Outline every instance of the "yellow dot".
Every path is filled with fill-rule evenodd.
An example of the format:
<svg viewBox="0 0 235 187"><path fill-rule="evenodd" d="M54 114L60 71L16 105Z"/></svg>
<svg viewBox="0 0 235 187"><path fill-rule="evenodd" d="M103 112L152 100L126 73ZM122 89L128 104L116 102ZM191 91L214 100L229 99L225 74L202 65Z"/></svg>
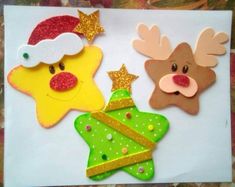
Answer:
<svg viewBox="0 0 235 187"><path fill-rule="evenodd" d="M153 131L154 130L154 126L152 125L148 125L148 129L149 131Z"/></svg>
<svg viewBox="0 0 235 187"><path fill-rule="evenodd" d="M128 150L125 146L123 149L122 147L122 152L124 155L128 153Z"/></svg>

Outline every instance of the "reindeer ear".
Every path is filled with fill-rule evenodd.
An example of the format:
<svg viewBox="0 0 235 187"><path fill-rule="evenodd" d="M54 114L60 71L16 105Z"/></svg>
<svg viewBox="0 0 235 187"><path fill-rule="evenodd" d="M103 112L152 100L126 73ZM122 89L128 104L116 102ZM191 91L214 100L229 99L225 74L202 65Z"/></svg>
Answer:
<svg viewBox="0 0 235 187"><path fill-rule="evenodd" d="M224 55L226 52L226 50L223 44L227 42L228 40L229 39L227 34L222 32L216 33L215 32L213 29L209 28L208 28L203 31L202 32L199 37L197 42L195 51L194 56L196 63L201 66L208 67L212 67L216 66L218 62L216 56L220 55Z"/></svg>
<svg viewBox="0 0 235 187"><path fill-rule="evenodd" d="M167 59L171 52L171 48L170 43L167 37L166 36L162 36L161 38L160 32L157 26L156 25L154 26L150 29L145 25L144 24L140 24L138 27L138 33L141 39L134 40L133 42L133 46L136 50L142 54L157 60L163 60Z"/></svg>

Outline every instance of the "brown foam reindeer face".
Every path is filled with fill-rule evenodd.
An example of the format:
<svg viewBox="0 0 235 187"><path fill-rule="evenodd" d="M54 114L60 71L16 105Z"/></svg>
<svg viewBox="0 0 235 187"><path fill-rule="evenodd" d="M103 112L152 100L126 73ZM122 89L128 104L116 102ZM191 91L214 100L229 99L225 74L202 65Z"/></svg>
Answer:
<svg viewBox="0 0 235 187"><path fill-rule="evenodd" d="M160 37L159 29L155 26L149 30L145 25L140 25L138 30L140 37L144 40L135 40L133 44L135 49L145 55L152 57L153 59L146 61L145 68L148 74L155 84L155 88L150 99L150 105L154 108L159 109L164 108L169 105L175 105L187 112L191 114L197 114L199 110L199 97L200 93L214 83L216 79L215 72L209 68L218 64L214 55L218 55L225 54L225 48L221 44L226 42L229 39L225 33L219 33L215 35L214 31L212 29L208 29L203 32L200 37L197 44L197 48L194 55L191 48L187 43L180 43L171 54L170 43L166 37Z"/></svg>

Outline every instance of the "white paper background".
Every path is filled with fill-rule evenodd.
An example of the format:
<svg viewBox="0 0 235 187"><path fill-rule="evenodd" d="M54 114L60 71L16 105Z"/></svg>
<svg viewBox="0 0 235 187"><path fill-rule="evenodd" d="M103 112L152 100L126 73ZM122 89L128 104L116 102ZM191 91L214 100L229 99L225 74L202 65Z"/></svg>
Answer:
<svg viewBox="0 0 235 187"><path fill-rule="evenodd" d="M137 37L136 26L140 23L144 23L150 26L154 24L158 25L162 33L168 36L173 47L182 42L188 42L193 49L198 35L205 27L211 27L218 31L224 31L230 35L231 25L231 12L223 11L166 11L144 10L122 10L100 9L100 20L105 30L105 34L96 38L94 44L102 48L104 56L102 64L95 77L96 82L103 93L107 102L111 94L111 82L106 72L112 70L118 70L124 62L129 72L140 76L132 85L133 89L133 97L140 110L164 114L170 120L170 130L159 144L153 155L155 166L155 175L151 183L174 182L202 182L231 181L231 167L230 116L229 49L230 43L225 44L228 52L226 56L219 57L219 64L215 69L217 76L217 82L200 96L200 113L195 116L188 115L176 107L172 107L159 111L152 109L148 104L148 100L153 90L154 86L144 69L144 62L147 58L139 54L132 48L131 41ZM85 142L77 133L74 128L73 121L81 113L77 111L70 112L57 126L51 129L43 129L38 123L35 117L35 104L33 99L15 90L5 81L5 167L5 186L25 186L90 184L137 183L142 182L121 171L105 180L98 182L94 182L85 176L85 172L89 149ZM69 14L77 17L77 9L71 8L14 7L10 5L4 8L5 24L5 77L13 67L18 65L16 58L17 50L20 45L26 43L32 30L39 22L52 16ZM89 14L92 9L80 9Z"/></svg>

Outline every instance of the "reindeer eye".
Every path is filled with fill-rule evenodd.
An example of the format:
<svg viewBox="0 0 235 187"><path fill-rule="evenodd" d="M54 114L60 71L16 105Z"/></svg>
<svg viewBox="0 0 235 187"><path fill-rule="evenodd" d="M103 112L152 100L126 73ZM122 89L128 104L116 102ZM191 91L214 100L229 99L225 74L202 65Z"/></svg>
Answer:
<svg viewBox="0 0 235 187"><path fill-rule="evenodd" d="M188 72L188 68L189 69L187 65L183 66L182 72L184 73L184 74Z"/></svg>
<svg viewBox="0 0 235 187"><path fill-rule="evenodd" d="M66 69L65 68L65 66L63 62L60 62L59 64L59 68L62 70Z"/></svg>
<svg viewBox="0 0 235 187"><path fill-rule="evenodd" d="M173 63L171 69L173 72L177 71L177 64L175 63Z"/></svg>
<svg viewBox="0 0 235 187"><path fill-rule="evenodd" d="M51 65L50 67L49 65L49 70L51 74L54 74L55 73L55 69L53 65Z"/></svg>

